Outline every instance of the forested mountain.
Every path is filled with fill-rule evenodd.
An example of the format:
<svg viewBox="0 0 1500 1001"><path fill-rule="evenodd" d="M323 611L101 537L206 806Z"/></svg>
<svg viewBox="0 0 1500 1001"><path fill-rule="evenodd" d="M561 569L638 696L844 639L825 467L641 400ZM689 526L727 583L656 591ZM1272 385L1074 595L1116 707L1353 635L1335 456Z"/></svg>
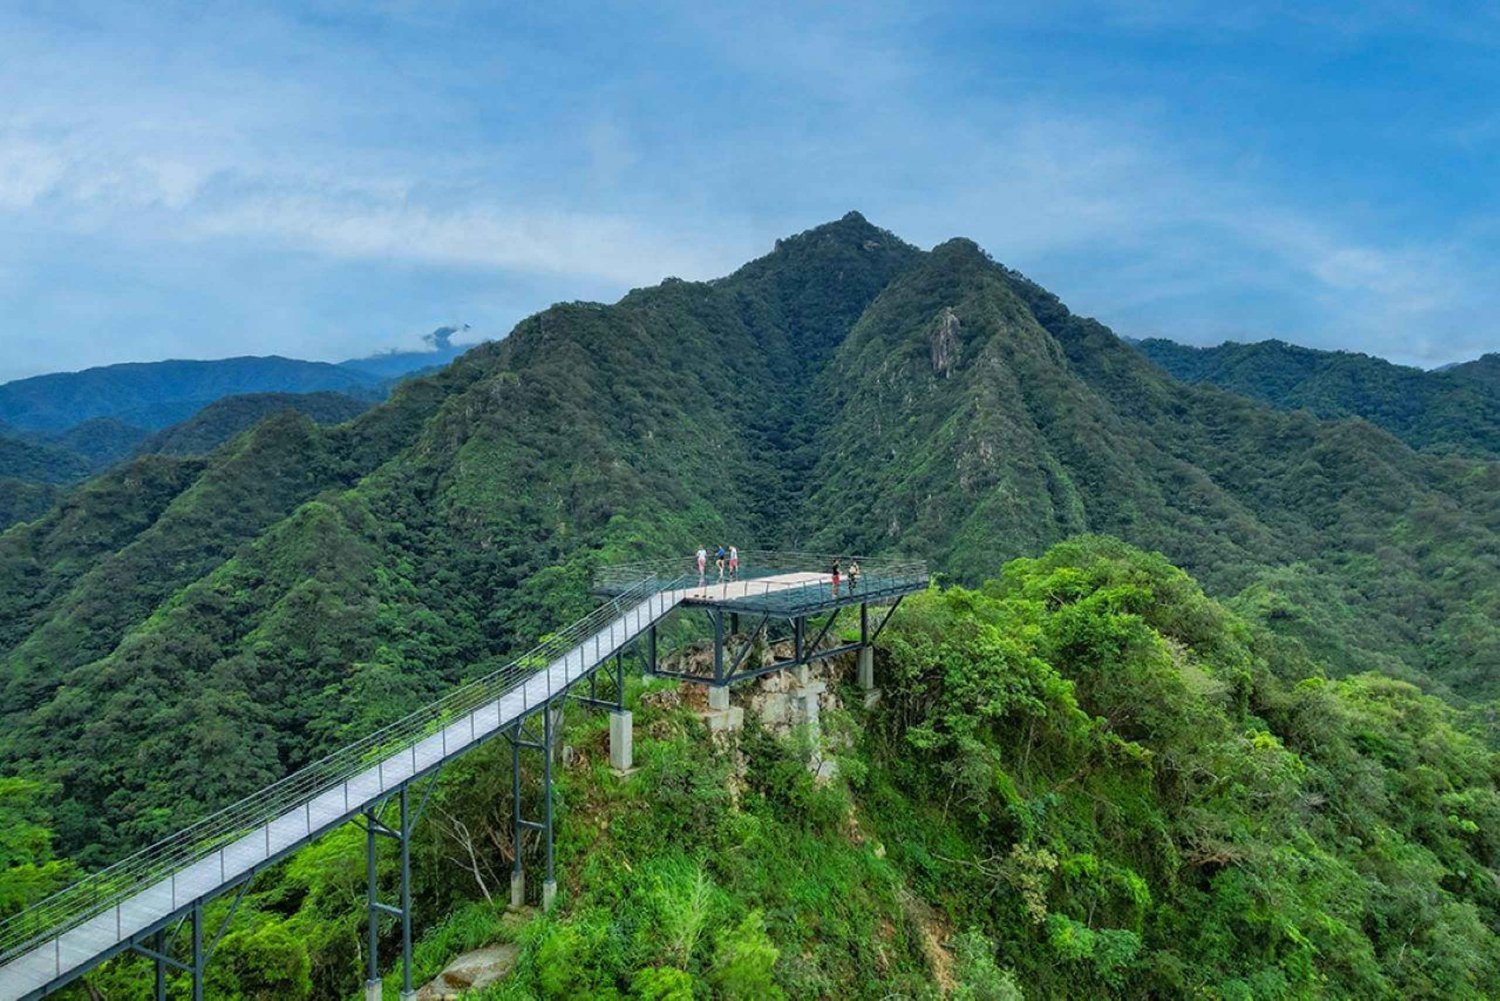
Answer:
<svg viewBox="0 0 1500 1001"><path fill-rule="evenodd" d="M200 455L207 454L270 415L284 411L294 411L310 418L319 425L336 424L352 419L370 408L371 402L333 392L321 392L308 394L278 393L246 394L228 397L210 404L188 419L154 434L140 444L139 452L169 455Z"/></svg>
<svg viewBox="0 0 1500 1001"><path fill-rule="evenodd" d="M1180 380L1191 383L1208 383L1271 403L1281 409L1306 409L1323 418L1361 417L1385 429L1418 449L1500 459L1500 353L1430 372L1351 352L1314 350L1274 340L1245 344L1231 342L1208 348L1190 347L1161 338L1134 342L1142 353Z"/></svg>
<svg viewBox="0 0 1500 1001"><path fill-rule="evenodd" d="M23 432L14 437L0 436L0 485L0 513L0 528L41 515L61 494L61 489L134 454L200 455L209 453L269 415L284 411L302 413L321 425L347 421L368 409L372 402L330 392L304 394L282 393L245 394L218 399L187 419L152 435L112 418L93 418L60 433Z"/></svg>
<svg viewBox="0 0 1500 1001"><path fill-rule="evenodd" d="M230 395L267 392L308 393L329 390L379 397L381 377L336 365L271 356L199 361L180 360L112 365L70 373L55 373L0 384L0 420L21 431L62 432L93 418L108 417L152 432L185 419L213 401Z"/></svg>
<svg viewBox="0 0 1500 1001"><path fill-rule="evenodd" d="M58 433L44 434L32 433L33 440L42 440L80 456L88 462L91 470L96 472L133 453L148 434L145 430L110 417L92 418Z"/></svg>
<svg viewBox="0 0 1500 1001"><path fill-rule="evenodd" d="M281 413L207 457L143 456L85 484L43 517L0 536L0 764L48 787L59 850L91 866L172 830L474 675L588 608L586 574L601 560L688 551L699 542L922 554L951 580L975 585L1075 534L1104 532L1163 554L1195 575L1227 608L1207 602L1161 561L1106 547L1011 571L983 602L958 590L940 631L964 648L946 660L910 650L947 641L911 625L889 737L899 751L866 759L894 766L906 745L929 755L903 777L869 779L894 841L929 844L899 818L937 816L944 841L901 857L910 879L936 898L940 854L971 853L974 886L1009 884L996 909L1039 894L1045 904L1031 931L1012 930L1012 966L1144 996L1280 974L1284 992L1420 986L1393 932L1361 929L1353 892L1381 900L1381 921L1422 920L1422 903L1380 895L1423 892L1452 934L1448 944L1412 946L1442 957L1442 984L1464 982L1450 964L1496 917L1492 875L1443 876L1468 857L1494 870L1494 762L1437 701L1378 675L1411 680L1466 708L1500 694L1500 463L1420 453L1367 421L1331 422L1172 379L1109 331L962 239L922 252L855 215L801 234L723 279L639 288L615 304L561 303L336 428ZM800 841L784 830L794 869L817 858L843 814L814 797ZM748 875L785 865L720 803L709 836L745 841ZM895 892L879 865L859 875L873 927ZM946 802L895 803L936 777L952 783ZM924 673L968 658L983 665L969 681ZM970 918L996 936L1005 921L976 902ZM773 804L815 794L770 785L756 793ZM1024 953L1045 938L1075 967ZM1093 934L1094 914L1135 938ZM896 970L912 960L911 942L892 946ZM1299 681L1375 671L1345 684ZM1418 791L1433 817L1406 812ZM1321 924L1317 908L1349 905ZM1493 960L1473 975L1494 984Z"/></svg>
<svg viewBox="0 0 1500 1001"><path fill-rule="evenodd" d="M17 438L0 436L0 477L50 484L68 483L83 478L91 471L91 465L84 457L64 448Z"/></svg>
<svg viewBox="0 0 1500 1001"><path fill-rule="evenodd" d="M636 290L614 305L562 304L523 322L508 340L475 349L436 378L415 382L350 426L324 430L289 414L205 461L149 457L120 468L41 520L0 539L6 607L0 617L0 701L6 708L4 760L62 783L59 819L67 851L107 857L304 761L313 753L485 667L584 607L582 577L598 557L685 550L703 538L921 553L958 579L977 581L1004 561L1081 531L1104 531L1168 554L1243 611L1342 671L1376 668L1482 699L1500 683L1500 578L1496 574L1500 466L1420 455L1367 423L1330 424L1171 381L1114 336L960 239L924 253L853 216L797 237L725 279Z"/></svg>

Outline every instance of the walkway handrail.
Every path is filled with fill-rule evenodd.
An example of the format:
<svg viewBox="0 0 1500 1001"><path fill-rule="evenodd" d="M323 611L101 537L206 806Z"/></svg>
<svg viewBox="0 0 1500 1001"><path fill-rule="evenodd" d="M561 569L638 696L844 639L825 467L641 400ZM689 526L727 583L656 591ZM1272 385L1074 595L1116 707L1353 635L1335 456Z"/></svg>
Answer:
<svg viewBox="0 0 1500 1001"><path fill-rule="evenodd" d="M846 570L853 560L859 563L862 573L871 576L927 578L928 572L925 561L905 558L865 556L846 553L839 554L765 550L741 550L738 579L744 580L788 572L829 570L837 559ZM698 575L695 556L689 555L611 565L598 569L593 576L593 589L597 594L614 594L630 588L651 577L689 579L696 584ZM706 572L712 580L718 578L711 550Z"/></svg>
<svg viewBox="0 0 1500 1001"><path fill-rule="evenodd" d="M495 672L463 685L430 704L358 740L122 860L77 881L22 912L0 922L0 966L125 901L140 890L208 856L221 847L354 778L363 769L416 745L449 723L521 689L527 679L603 629L608 624L664 588L663 581L649 574L562 631L551 635ZM538 705L553 698L548 675L549 689Z"/></svg>

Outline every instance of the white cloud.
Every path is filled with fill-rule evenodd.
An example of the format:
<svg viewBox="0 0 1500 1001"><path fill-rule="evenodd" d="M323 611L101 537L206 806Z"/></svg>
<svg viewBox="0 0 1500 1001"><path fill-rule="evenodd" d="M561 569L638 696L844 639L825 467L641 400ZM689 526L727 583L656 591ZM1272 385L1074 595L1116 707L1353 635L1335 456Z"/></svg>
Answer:
<svg viewBox="0 0 1500 1001"><path fill-rule="evenodd" d="M555 11L562 33L538 40L534 23L484 37L467 31L472 12L413 7L399 29L438 33L444 47L410 45L384 20L341 35L319 20L240 9L232 18L185 18L180 37L161 21L94 32L1 23L0 90L22 96L0 114L0 224L52 234L84 234L145 264L189 252L227 269L245 253L311 261L329 273L373 267L451 272L446 288L501 271L512 278L503 315L543 306L560 287L621 290L674 274L697 279L724 273L780 236L856 208L919 243L965 234L1122 331L1202 340L1251 333L1439 362L1496 345L1484 324L1500 311L1490 233L1413 235L1375 211L1356 216L1325 190L1288 188L1243 151L1212 148L1214 136L1185 130L1149 98L1110 93L1073 94L1002 60L982 64L927 40L925 7L894 3L848 11L770 5L736 13L695 4L629 18L631 38L587 37L570 10ZM1128 20L1128 32L1252 33L1277 11L1252 5L1226 13L1207 3L1075 4L1101 22ZM1012 12L972 18L976 31L1030 29L1037 16ZM334 5L330 21L367 16L360 4ZM223 311L234 316L232 277L226 269ZM28 281L15 278L0 295L23 297ZM244 325L266 314L239 303Z"/></svg>

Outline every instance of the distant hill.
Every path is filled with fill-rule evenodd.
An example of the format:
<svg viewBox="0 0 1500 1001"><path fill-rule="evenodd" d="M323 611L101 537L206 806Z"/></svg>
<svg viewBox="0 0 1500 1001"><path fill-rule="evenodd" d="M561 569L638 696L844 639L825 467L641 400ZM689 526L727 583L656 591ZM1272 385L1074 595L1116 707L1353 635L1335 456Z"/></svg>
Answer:
<svg viewBox="0 0 1500 1001"><path fill-rule="evenodd" d="M370 403L334 391L308 394L270 393L237 395L219 400L201 410L191 418L158 432L140 445L139 452L172 455L200 455L207 454L272 414L284 411L297 411L321 425L337 424L355 417L369 409Z"/></svg>
<svg viewBox="0 0 1500 1001"><path fill-rule="evenodd" d="M331 391L307 394L273 393L235 395L217 400L182 421L152 435L112 418L93 418L62 433L49 435L36 432L0 435L0 532L12 524L38 517L62 496L64 489L133 455L161 454L187 456L208 454L271 415L287 411L299 413L320 425L336 424L356 417L371 406L371 402Z"/></svg>
<svg viewBox="0 0 1500 1001"><path fill-rule="evenodd" d="M29 441L13 437L0 437L0 477L37 483L62 484L73 482L87 476L92 470L89 461L79 454L57 446Z"/></svg>
<svg viewBox="0 0 1500 1001"><path fill-rule="evenodd" d="M423 351L389 352L341 362L340 366L384 380L393 380L420 373L427 373L446 365L477 345L473 344L455 345L451 343L453 337L464 334L471 328L466 324L441 326L423 337L429 348Z"/></svg>
<svg viewBox="0 0 1500 1001"><path fill-rule="evenodd" d="M111 417L98 417L89 419L58 434L47 436L48 443L86 458L94 470L98 470L132 454L150 432Z"/></svg>
<svg viewBox="0 0 1500 1001"><path fill-rule="evenodd" d="M1490 354L1476 360L1431 371L1402 366L1365 354L1315 350L1275 340L1246 344L1232 342L1209 348L1191 347L1161 338L1130 342L1149 359L1183 382L1212 384L1290 410L1305 409L1322 418L1360 417L1389 431L1412 446L1432 451L1500 458L1500 354Z"/></svg>
<svg viewBox="0 0 1500 1001"><path fill-rule="evenodd" d="M340 362L338 367L376 380L388 380L432 370L447 364L475 346L464 345L429 351L409 352L396 352Z"/></svg>
<svg viewBox="0 0 1500 1001"><path fill-rule="evenodd" d="M46 513L62 496L62 488L52 484L0 476L0 532L10 525L35 519Z"/></svg>
<svg viewBox="0 0 1500 1001"><path fill-rule="evenodd" d="M0 420L22 431L60 433L94 418L107 417L153 432L188 418L205 406L225 396L269 392L309 393L329 390L376 399L383 395L380 376L338 365L272 356L233 358L209 361L170 361L122 364L28 378L0 385Z"/></svg>

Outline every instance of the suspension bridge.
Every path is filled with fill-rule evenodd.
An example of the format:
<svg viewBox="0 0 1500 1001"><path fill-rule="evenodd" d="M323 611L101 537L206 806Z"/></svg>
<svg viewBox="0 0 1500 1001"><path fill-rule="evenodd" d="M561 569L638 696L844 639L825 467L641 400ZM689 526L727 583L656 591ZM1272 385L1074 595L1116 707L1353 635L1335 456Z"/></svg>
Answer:
<svg viewBox="0 0 1500 1001"><path fill-rule="evenodd" d="M203 1001L205 969L255 876L345 822L361 824L366 834L367 894L367 1000L381 998L380 922L390 917L400 924L401 998L413 997L410 845L414 829L446 763L499 736L507 739L513 756L511 904L527 900L522 839L529 833L540 839L543 874L540 901L545 910L555 899L552 769L564 700L610 711L610 763L623 772L631 767L632 718L624 703L624 651L632 648L650 673L708 686L711 709L728 710L729 685L844 653L857 653L860 684L873 686L872 643L904 596L927 588L928 571L922 562L863 558L857 581L832 577L833 555L745 551L736 577L721 580L713 568L705 581L689 559L611 566L595 576L595 592L606 600L597 609L499 669L105 869L95 872L0 924L0 1001L27 1001L54 993L114 956L132 952L148 958L157 1001L165 1001L172 975L190 985L194 1001ZM666 670L659 662L659 633L671 617L705 613L713 644L713 663L699 672ZM380 839L397 842L401 874L394 900L382 899L376 865ZM543 790L531 816L522 807L521 752L540 755ZM858 611L859 637L849 642L827 643L844 611ZM773 638L789 641L791 656L780 661L757 656ZM204 906L222 896L233 900L225 916L210 928ZM614 675L613 699L600 699L596 684L600 675ZM791 635L772 637L784 625Z"/></svg>

